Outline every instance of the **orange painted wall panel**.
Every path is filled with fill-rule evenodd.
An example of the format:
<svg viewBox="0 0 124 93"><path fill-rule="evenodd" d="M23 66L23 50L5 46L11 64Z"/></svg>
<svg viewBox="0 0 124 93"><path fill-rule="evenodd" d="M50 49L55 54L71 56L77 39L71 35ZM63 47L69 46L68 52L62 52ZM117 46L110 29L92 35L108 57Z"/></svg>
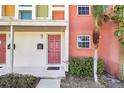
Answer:
<svg viewBox="0 0 124 93"><path fill-rule="evenodd" d="M53 11L52 14L52 19L55 20L64 20L64 11Z"/></svg>
<svg viewBox="0 0 124 93"><path fill-rule="evenodd" d="M4 10L6 11L4 12L5 14L3 15L8 16L15 16L15 6L13 5L5 5Z"/></svg>

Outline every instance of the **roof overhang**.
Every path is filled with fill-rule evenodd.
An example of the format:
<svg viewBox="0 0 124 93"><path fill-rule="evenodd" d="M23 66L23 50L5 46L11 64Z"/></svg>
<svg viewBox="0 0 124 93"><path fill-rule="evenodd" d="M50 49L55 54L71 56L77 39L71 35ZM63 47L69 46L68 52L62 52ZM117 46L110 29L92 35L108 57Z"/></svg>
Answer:
<svg viewBox="0 0 124 93"><path fill-rule="evenodd" d="M59 26L66 27L67 23L66 21L60 20L50 20L46 21L48 20L44 21L32 20L19 20L15 21L14 19L14 21L10 21L0 20L0 26L11 26L9 25L18 26L57 26L61 27Z"/></svg>
<svg viewBox="0 0 124 93"><path fill-rule="evenodd" d="M44 21L30 20L25 20L11 21L0 20L0 31L10 31L10 26L13 25L13 30L16 31L22 31L26 32L30 31L34 32L43 31L47 32L46 31L62 32L65 31L67 23L66 21L59 20L55 21L51 20L52 21L48 20Z"/></svg>
<svg viewBox="0 0 124 93"><path fill-rule="evenodd" d="M62 20L56 21L35 21L37 20L33 21L32 20L30 21L21 21L23 20L19 21L13 21L9 22L11 21L0 20L0 31L10 31L10 26L13 25L13 30L16 31L21 31L22 33L22 31L26 32L30 31L34 32L43 31L47 32L46 31L54 32L52 31L57 32L61 32L65 31L67 23L65 22L67 21L60 21Z"/></svg>

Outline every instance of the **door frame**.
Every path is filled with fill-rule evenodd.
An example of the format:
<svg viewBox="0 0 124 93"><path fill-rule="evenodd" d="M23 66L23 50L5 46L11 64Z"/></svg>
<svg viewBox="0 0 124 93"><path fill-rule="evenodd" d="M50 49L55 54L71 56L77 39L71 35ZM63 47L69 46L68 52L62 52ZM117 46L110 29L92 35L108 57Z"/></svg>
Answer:
<svg viewBox="0 0 124 93"><path fill-rule="evenodd" d="M2 67L7 65L7 34L6 33L2 33L0 34L4 34L6 39L6 50L5 57L6 61L5 59L5 64L0 64L0 68L2 65Z"/></svg>
<svg viewBox="0 0 124 93"><path fill-rule="evenodd" d="M46 47L47 45L46 50L47 54L46 52L47 55L46 58L47 56L47 60L46 65L51 66L60 66L62 63L62 34L60 33L48 33L46 37L47 38L47 42L46 45L47 43ZM61 46L60 51L60 63L58 64L49 64L48 61L48 36L50 35L60 35L60 43L61 41L60 46Z"/></svg>

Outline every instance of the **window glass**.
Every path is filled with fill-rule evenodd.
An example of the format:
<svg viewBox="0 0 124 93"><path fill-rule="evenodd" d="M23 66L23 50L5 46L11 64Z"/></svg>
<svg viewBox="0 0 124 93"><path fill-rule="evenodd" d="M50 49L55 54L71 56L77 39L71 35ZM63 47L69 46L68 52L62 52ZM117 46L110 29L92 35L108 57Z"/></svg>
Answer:
<svg viewBox="0 0 124 93"><path fill-rule="evenodd" d="M86 35L79 35L78 38L78 48L89 48L90 46L90 37Z"/></svg>
<svg viewBox="0 0 124 93"><path fill-rule="evenodd" d="M89 6L87 5L78 5L78 15L89 15Z"/></svg>

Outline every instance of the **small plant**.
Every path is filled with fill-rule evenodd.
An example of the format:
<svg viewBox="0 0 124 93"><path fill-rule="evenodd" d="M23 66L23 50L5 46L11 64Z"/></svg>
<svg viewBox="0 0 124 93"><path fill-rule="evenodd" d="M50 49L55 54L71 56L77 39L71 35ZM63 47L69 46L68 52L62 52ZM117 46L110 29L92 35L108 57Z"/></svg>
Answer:
<svg viewBox="0 0 124 93"><path fill-rule="evenodd" d="M70 74L77 76L87 76L92 77L93 75L93 58L91 57L87 57L89 58L70 58L69 69ZM104 64L103 60L99 58L98 60L98 64L97 69L98 69L97 73L99 76L103 74L104 70Z"/></svg>

